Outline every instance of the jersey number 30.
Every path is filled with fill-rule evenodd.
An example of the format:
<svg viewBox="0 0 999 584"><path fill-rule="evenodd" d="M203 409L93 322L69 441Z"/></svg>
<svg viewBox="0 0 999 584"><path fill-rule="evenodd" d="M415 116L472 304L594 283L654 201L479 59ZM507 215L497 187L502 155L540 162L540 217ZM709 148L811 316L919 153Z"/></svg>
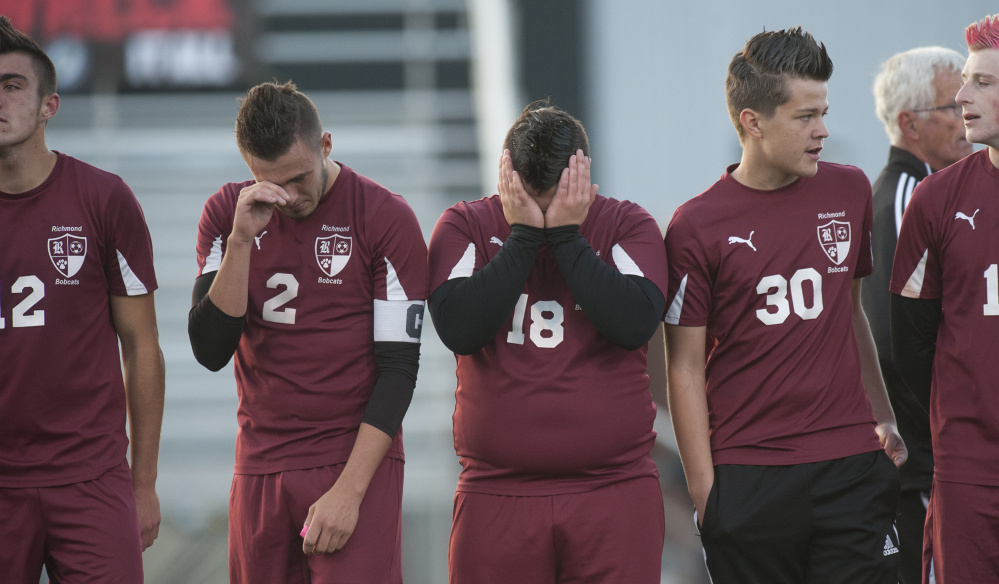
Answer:
<svg viewBox="0 0 999 584"><path fill-rule="evenodd" d="M772 312L767 309L757 309L756 314L758 319L766 325L777 325L786 321L793 307L794 312L803 320L810 320L818 318L823 309L822 290L822 277L813 267L796 270L790 281L791 303L787 300L788 282L782 275L773 275L762 278L756 289L758 294L766 294L767 305L777 308ZM811 282L812 297L810 306L806 304L803 285L806 281Z"/></svg>
<svg viewBox="0 0 999 584"><path fill-rule="evenodd" d="M560 344L564 337L564 329L562 325L564 318L563 307L556 301L536 301L531 307L531 323L529 331L530 339L539 348L553 348ZM515 308L512 320L512 329L507 336L507 343L523 345L525 341L523 329L528 299L527 294L521 294Z"/></svg>

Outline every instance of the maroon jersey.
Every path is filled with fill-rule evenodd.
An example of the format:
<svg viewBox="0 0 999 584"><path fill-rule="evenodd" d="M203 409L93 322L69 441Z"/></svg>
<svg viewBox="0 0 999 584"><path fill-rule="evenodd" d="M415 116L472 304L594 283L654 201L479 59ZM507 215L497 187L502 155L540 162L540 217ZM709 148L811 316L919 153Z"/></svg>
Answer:
<svg viewBox="0 0 999 584"><path fill-rule="evenodd" d="M667 324L705 327L714 344L706 363L706 385L713 460L715 464L784 465L830 460L879 449L872 409L861 379L859 355L852 322L851 282L872 272L870 237L872 208L870 183L859 169L820 162L816 176L799 179L785 187L767 192L746 187L731 177L735 164L711 188L679 207L672 219L665 238L670 261Z"/></svg>
<svg viewBox="0 0 999 584"><path fill-rule="evenodd" d="M51 175L35 189L17 195L0 193L0 350L4 368L0 380L0 487L36 487L61 485L94 479L125 460L127 446L125 397L117 337L110 312L109 295L140 295L156 290L151 242L142 212L130 188L118 177L60 153Z"/></svg>
<svg viewBox="0 0 999 584"><path fill-rule="evenodd" d="M932 372L930 420L936 465L935 476L942 481L999 486L999 467L996 463L996 453L999 448L999 364L995 346L999 333L999 171L990 162L987 150L981 150L942 171L932 174L917 187L904 215L892 273L890 292L911 298L940 299L942 308Z"/></svg>
<svg viewBox="0 0 999 584"><path fill-rule="evenodd" d="M377 376L372 343L379 341L419 343L422 326L421 317L427 289L426 246L414 213L402 198L341 164L341 173L310 216L295 220L276 212L255 240L250 262L246 324L235 355L235 374L239 399L235 473L240 474L265 474L346 462ZM199 276L217 270L224 256L239 192L254 181L226 184L206 202L199 227L197 250ZM403 457L401 430L387 455L399 459Z"/></svg>
<svg viewBox="0 0 999 584"><path fill-rule="evenodd" d="M649 455L656 434L652 429L655 413L646 372L646 349L630 351L617 347L601 336L576 303L548 247L542 245L513 314L496 338L475 354L457 357L457 384L454 424L455 447L463 468L459 478L458 491L508 495L541 495L587 491L610 483L640 476L658 476ZM510 233L498 195L472 202L462 202L445 211L435 227L430 243L430 277L432 290L449 279L470 276L493 259ZM638 205L597 196L579 230L600 257L624 274L643 276L665 291L666 260L659 230L653 218Z"/></svg>

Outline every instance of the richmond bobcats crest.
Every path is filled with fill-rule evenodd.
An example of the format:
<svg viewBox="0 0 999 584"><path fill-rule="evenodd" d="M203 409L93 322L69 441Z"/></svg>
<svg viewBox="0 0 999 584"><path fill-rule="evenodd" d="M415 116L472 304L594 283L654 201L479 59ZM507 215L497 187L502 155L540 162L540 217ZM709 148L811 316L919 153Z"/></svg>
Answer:
<svg viewBox="0 0 999 584"><path fill-rule="evenodd" d="M851 225L847 222L836 221L834 220L817 228L817 233L820 244L828 257L834 264L839 265L845 260L849 253L851 241Z"/></svg>
<svg viewBox="0 0 999 584"><path fill-rule="evenodd" d="M83 264L87 249L87 239L82 237L67 234L60 237L48 239L48 251L50 259L58 271L64 276L68 278L73 276L79 271Z"/></svg>
<svg viewBox="0 0 999 584"><path fill-rule="evenodd" d="M315 252L317 261L322 271L329 276L333 276L340 272L346 265L351 256L352 248L352 238L339 235L334 235L327 237L317 237L315 244Z"/></svg>

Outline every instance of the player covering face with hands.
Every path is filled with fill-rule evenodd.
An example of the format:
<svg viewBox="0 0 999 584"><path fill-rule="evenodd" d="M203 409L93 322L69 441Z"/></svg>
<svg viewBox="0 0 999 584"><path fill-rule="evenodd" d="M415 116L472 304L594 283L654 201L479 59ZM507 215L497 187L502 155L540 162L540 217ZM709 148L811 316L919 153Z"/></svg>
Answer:
<svg viewBox="0 0 999 584"><path fill-rule="evenodd" d="M636 204L603 197L591 182L588 140L580 122L558 108L537 101L526 108L508 132L500 159L497 195L450 207L437 222L430 244L431 311L440 339L456 353L458 382L454 420L455 446L462 465L455 501L449 560L451 583L659 582L664 525L656 468L649 455L655 436L652 426L655 412L647 385L645 347L664 311L665 255L656 222Z"/></svg>

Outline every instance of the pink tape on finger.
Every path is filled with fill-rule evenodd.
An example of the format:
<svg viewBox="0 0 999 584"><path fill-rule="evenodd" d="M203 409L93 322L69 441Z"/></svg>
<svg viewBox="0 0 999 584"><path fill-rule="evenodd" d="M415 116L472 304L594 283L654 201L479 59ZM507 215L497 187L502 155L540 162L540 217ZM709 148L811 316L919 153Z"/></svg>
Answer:
<svg viewBox="0 0 999 584"><path fill-rule="evenodd" d="M303 538L306 537L307 533L309 529L309 525L305 525L301 531L299 535Z"/></svg>

